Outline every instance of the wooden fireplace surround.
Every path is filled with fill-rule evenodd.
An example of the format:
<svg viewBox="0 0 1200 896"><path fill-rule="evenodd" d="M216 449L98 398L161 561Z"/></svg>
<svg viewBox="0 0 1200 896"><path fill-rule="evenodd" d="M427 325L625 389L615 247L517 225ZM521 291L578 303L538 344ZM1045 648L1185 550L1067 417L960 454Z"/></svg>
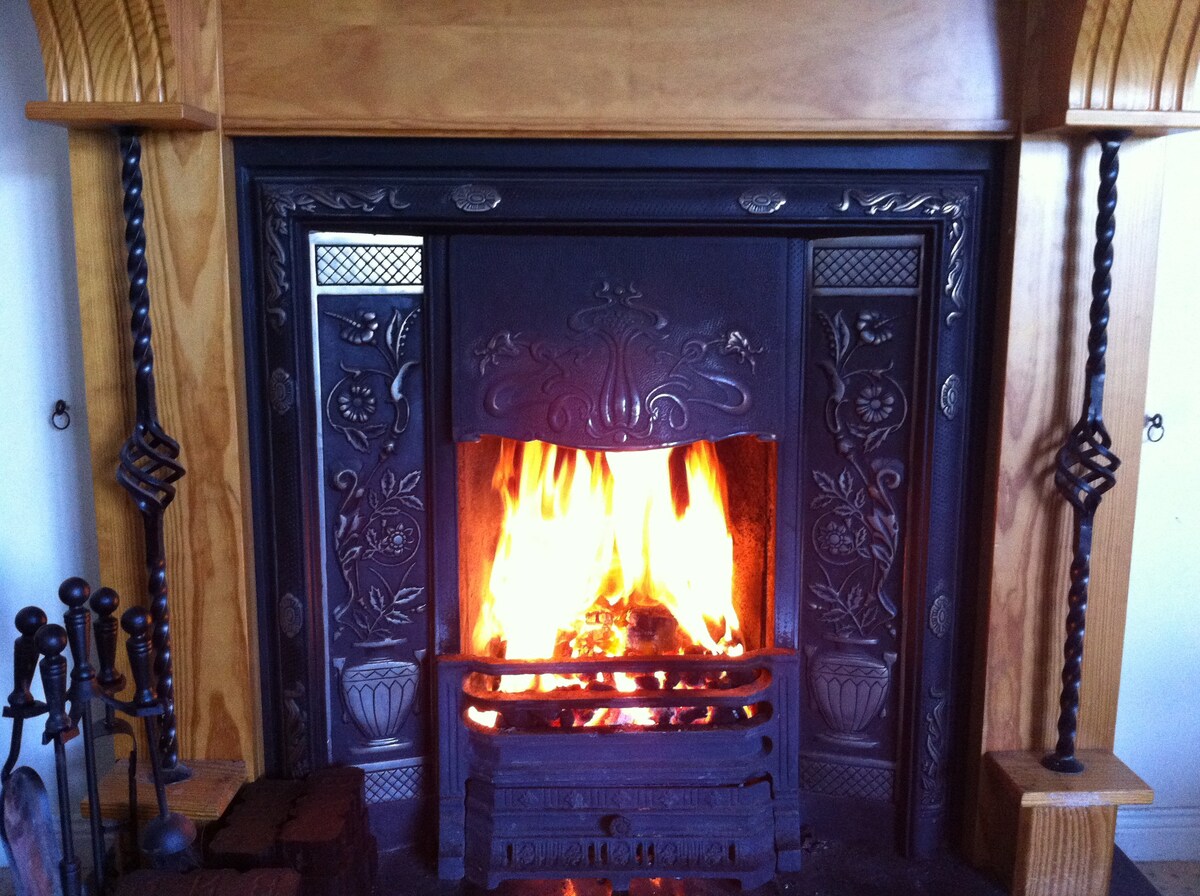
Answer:
<svg viewBox="0 0 1200 896"><path fill-rule="evenodd" d="M1050 748L1054 739L1069 550L1069 513L1052 488L1052 458L1079 409L1097 160L1086 134L1097 127L1134 130L1123 151L1105 416L1125 465L1097 520L1079 747L1112 750L1116 712L1162 197L1164 132L1200 126L1200 4L1192 0L922 0L827 2L823 0L579 0L570 4L480 0L399 3L386 0L29 0L42 42L49 100L29 103L28 116L70 126L70 158L96 510L103 582L131 596L144 592L140 517L113 477L119 448L132 427L132 390L117 145L112 125L142 126L150 274L160 414L182 445L188 474L166 518L180 739L185 759L241 759L252 777L262 769L243 360L230 137L241 135L385 135L825 139L1004 139L1010 146L995 342L988 498L980 508L986 540L970 754ZM970 818L988 798L981 782L968 793ZM987 846L977 833L971 848L981 862ZM970 780L985 780L980 761Z"/></svg>

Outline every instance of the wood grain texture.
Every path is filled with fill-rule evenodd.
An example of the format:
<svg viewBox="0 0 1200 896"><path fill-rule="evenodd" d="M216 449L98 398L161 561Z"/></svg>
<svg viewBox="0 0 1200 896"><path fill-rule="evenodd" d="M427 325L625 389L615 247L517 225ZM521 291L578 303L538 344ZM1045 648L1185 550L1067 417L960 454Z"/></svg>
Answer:
<svg viewBox="0 0 1200 896"><path fill-rule="evenodd" d="M148 260L150 268L159 390L159 409L169 431L180 441L189 473L178 486L178 497L165 516L172 594L172 621L182 754L186 758L243 760L253 777L261 767L261 738L258 731L257 644L249 598L253 593L248 494L244 490L243 460L247 455L242 372L241 305L229 236L229 143L218 133L157 132L143 138ZM213 1L199 27L199 50L210 63L202 97L219 109L219 6Z"/></svg>
<svg viewBox="0 0 1200 896"><path fill-rule="evenodd" d="M204 5L187 0L29 0L41 44L50 104L111 103L103 114L111 115L128 109L125 104L195 106L203 92L203 79L198 70L198 12ZM74 120L64 111L63 124ZM142 112L137 124L146 123Z"/></svg>
<svg viewBox="0 0 1200 896"><path fill-rule="evenodd" d="M132 354L121 205L120 160L116 138L110 134L88 131L70 131L68 143L74 216L75 245L88 419L101 582L119 593L123 607L145 602L146 586L142 523L127 494L115 479L120 449L131 432L134 415Z"/></svg>
<svg viewBox="0 0 1200 896"><path fill-rule="evenodd" d="M198 107L177 103L90 102L29 102L25 106L26 117L31 120L42 121L75 128L98 129L110 129L116 126L131 126L152 130L212 130L218 125L216 115Z"/></svg>
<svg viewBox="0 0 1200 896"><path fill-rule="evenodd" d="M1055 742L1072 528L1071 512L1053 486L1053 458L1081 410L1099 150L1083 141L1050 136L1028 136L1019 147L1016 206L1012 213L1011 283L1005 291L997 386L1000 417L994 424L996 463L985 615L976 671L979 754L997 750L1049 750ZM1079 748L1111 749L1115 725L1147 371L1162 184L1162 147L1159 141L1133 140L1122 149L1104 416L1122 463L1115 489L1105 496L1096 517L1079 729ZM975 856L987 850L977 829Z"/></svg>
<svg viewBox="0 0 1200 896"><path fill-rule="evenodd" d="M1027 896L1107 896L1109 890L1117 805L1150 804L1154 795L1147 785L1108 750L1082 750L1079 754L1086 771L1076 775L1059 774L1045 769L1040 762L1041 753L1027 751L990 753L985 758L985 777L991 796L987 826L992 845L993 866L1012 893Z"/></svg>
<svg viewBox="0 0 1200 896"><path fill-rule="evenodd" d="M1116 807L1099 805L1080 807L1020 809L1015 861L1011 877L1011 896L1109 896L1116 818Z"/></svg>
<svg viewBox="0 0 1200 896"><path fill-rule="evenodd" d="M1031 128L1127 128L1147 133L1200 127L1200 0L1047 0L1034 4L1035 38L1041 74L1035 98L1029 103Z"/></svg>
<svg viewBox="0 0 1200 896"><path fill-rule="evenodd" d="M257 642L247 595L253 595L248 494L242 460L247 455L241 358L240 303L231 251L230 147L219 133L156 132L143 137L143 167L149 271L159 414L166 430L182 443L182 461L189 471L165 517L179 731L183 759L241 760L255 776L261 767L261 738L258 731ZM140 516L114 478L118 452L133 427L132 376L118 158L115 139L106 134L72 130L70 142L86 378L102 578L118 590L125 605L145 601L146 585ZM199 26L199 46L210 61L208 82L200 85L205 98L218 106L219 7L214 2Z"/></svg>
<svg viewBox="0 0 1200 896"><path fill-rule="evenodd" d="M238 761L201 761L189 762L192 777L168 786L167 795L170 810L182 814L198 823L215 821L220 817L240 788L248 779L245 764ZM128 760L118 760L101 779L99 788L100 814L101 818L124 821L128 816ZM137 810L139 819L147 820L159 814L150 769L143 761L138 768ZM81 801L81 817L90 818L91 804L86 798Z"/></svg>
<svg viewBox="0 0 1200 896"><path fill-rule="evenodd" d="M988 753L985 761L999 773L998 778L1007 795L1023 807L1067 807L1147 805L1153 802L1153 790L1109 750L1080 750L1077 755L1086 768L1080 774L1063 774L1050 771L1041 764L1042 753L1031 751L1015 751Z"/></svg>
<svg viewBox="0 0 1200 896"><path fill-rule="evenodd" d="M834 12L823 0L697 0L686 5L668 0L586 0L569 4L547 4L538 0L419 2L415 0L350 0L297 4L288 0L224 0L225 126L231 133L741 136L952 135L1006 132L1013 126L1012 77L1019 4L1010 0L899 0L882 9L874 0L844 0Z"/></svg>

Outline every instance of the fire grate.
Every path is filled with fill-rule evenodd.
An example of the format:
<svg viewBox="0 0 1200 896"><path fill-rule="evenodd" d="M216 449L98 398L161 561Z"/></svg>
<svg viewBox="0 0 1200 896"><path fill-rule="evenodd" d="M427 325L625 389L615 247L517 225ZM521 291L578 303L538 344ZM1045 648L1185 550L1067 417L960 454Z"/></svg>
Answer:
<svg viewBox="0 0 1200 896"><path fill-rule="evenodd" d="M467 879L490 888L507 879L601 876L620 889L638 877L681 876L737 880L749 888L769 880L779 868L799 868L798 787L792 764L780 760L794 751L797 736L787 715L773 709L790 701L799 659L793 651L770 649L735 657L630 657L557 661L510 661L473 657L443 657L439 662L441 737L445 745L440 783L443 829L466 830L461 845ZM534 671L545 674L656 673L720 683L701 687L613 694L566 691L505 693L487 688L507 675L527 675ZM551 726L564 710L628 706L675 707L708 712L709 725L665 724L650 728ZM504 713L512 724L488 728L471 718L470 709ZM443 870L456 863L455 844L442 839Z"/></svg>

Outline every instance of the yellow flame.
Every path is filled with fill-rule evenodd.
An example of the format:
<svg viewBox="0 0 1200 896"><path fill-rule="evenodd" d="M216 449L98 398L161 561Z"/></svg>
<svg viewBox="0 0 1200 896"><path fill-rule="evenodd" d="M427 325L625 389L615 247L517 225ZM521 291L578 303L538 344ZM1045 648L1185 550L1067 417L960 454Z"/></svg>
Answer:
<svg viewBox="0 0 1200 896"><path fill-rule="evenodd" d="M733 546L728 519L726 481L713 444L701 441L681 448L618 452L583 451L541 442L520 443L504 439L492 481L505 506L502 526L472 638L472 648L478 654L516 659L531 659L696 653L737 656L744 650L733 598ZM501 686L504 691L547 690L579 680L544 674L535 683L534 676L505 676ZM654 724L649 712L624 711L621 724ZM617 674L611 684L626 694L638 689L632 677Z"/></svg>

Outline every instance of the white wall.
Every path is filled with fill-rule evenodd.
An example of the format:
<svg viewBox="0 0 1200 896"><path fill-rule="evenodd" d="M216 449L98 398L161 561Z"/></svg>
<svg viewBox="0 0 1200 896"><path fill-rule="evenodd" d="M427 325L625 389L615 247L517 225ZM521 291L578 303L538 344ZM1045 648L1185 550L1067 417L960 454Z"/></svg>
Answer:
<svg viewBox="0 0 1200 896"><path fill-rule="evenodd" d="M23 102L46 97L41 61L29 7L24 0L0 0L0 692L1 696L11 687L11 618L17 609L31 602L53 609L58 582L70 574L94 580L98 569L89 471L65 131L54 126L26 122ZM1124 668L1117 733L1117 753L1157 790L1157 805L1145 810L1121 810L1117 841L1134 859L1200 858L1200 712L1192 702L1200 690L1200 467L1191 457L1200 442L1200 385L1196 368L1200 330L1200 272L1195 269L1200 246L1200 136L1171 137L1169 181L1175 190L1166 198L1147 410L1164 414L1168 432L1162 443L1143 447ZM55 400L62 397L72 406L72 425L65 433L52 430L47 420ZM49 758L30 733L21 754L51 780ZM0 751L8 742L8 724L0 724ZM1114 296L1114 315L1124 298Z"/></svg>
<svg viewBox="0 0 1200 896"><path fill-rule="evenodd" d="M94 582L98 569L82 375L80 321L77 303L66 133L60 128L24 120L24 101L45 98L45 85L37 39L28 4L22 0L0 0L0 701L12 688L13 615L24 605L39 604L55 622L63 621L56 590L63 578L79 574ZM38 770L55 801L52 751L40 745L41 726L36 721L27 727L20 759ZM48 420L58 398L70 404L72 423L66 431L55 431ZM0 720L0 754L7 756L11 727L8 720ZM78 738L68 746L78 768ZM82 770L73 800L82 795Z"/></svg>
<svg viewBox="0 0 1200 896"><path fill-rule="evenodd" d="M1146 410L1163 415L1167 433L1160 443L1143 445L1137 506L1124 658L1116 736L1116 753L1156 790L1153 807L1120 810L1117 843L1135 860L1200 860L1200 704L1200 546L1200 365L1200 176L1200 137L1199 133L1168 137L1168 194L1165 198ZM1120 205L1115 260L1120 263ZM1122 297L1113 295L1113 314L1119 314Z"/></svg>

